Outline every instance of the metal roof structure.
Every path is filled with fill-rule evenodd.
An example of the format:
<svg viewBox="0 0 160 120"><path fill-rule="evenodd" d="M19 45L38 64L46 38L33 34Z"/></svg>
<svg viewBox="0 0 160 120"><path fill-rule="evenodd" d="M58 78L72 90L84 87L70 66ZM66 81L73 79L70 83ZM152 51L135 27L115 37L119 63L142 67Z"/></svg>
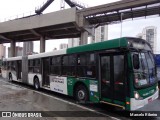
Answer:
<svg viewBox="0 0 160 120"><path fill-rule="evenodd" d="M87 21L88 21L90 25L100 24L101 25L106 24L110 24L114 23L121 22L121 20L131 19L139 17L144 17L152 15L160 15L160 0L123 0L116 2L102 5L89 8L83 9L76 12L80 15L79 16L85 17Z"/></svg>

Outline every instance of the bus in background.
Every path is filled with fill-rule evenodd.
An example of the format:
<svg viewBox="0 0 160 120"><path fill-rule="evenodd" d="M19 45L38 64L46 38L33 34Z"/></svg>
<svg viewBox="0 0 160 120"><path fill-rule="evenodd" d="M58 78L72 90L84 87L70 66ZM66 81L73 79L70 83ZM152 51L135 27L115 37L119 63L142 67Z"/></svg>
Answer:
<svg viewBox="0 0 160 120"><path fill-rule="evenodd" d="M158 98L159 92L156 74L156 68L152 51L150 45L144 40L137 38L122 37L117 39L96 43L80 46L72 48L54 51L55 52L42 53L34 55L30 55L26 57L15 57L6 59L3 63L4 67L6 67L9 80L22 82L33 86L37 89L42 88L63 94L75 97L76 100L80 102L84 102L103 103L112 105L127 110L136 110L140 108L154 100Z"/></svg>

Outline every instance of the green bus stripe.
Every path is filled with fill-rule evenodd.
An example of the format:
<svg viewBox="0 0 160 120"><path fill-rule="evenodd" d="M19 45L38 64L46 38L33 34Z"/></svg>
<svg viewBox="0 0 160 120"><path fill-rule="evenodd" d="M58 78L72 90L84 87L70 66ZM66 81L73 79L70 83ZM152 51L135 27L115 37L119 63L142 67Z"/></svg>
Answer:
<svg viewBox="0 0 160 120"><path fill-rule="evenodd" d="M89 44L81 46L70 48L67 49L67 53L69 54L81 52L93 51L98 50L109 49L121 47L127 47L127 42L126 38L117 38L119 39L115 39L101 42L97 43Z"/></svg>

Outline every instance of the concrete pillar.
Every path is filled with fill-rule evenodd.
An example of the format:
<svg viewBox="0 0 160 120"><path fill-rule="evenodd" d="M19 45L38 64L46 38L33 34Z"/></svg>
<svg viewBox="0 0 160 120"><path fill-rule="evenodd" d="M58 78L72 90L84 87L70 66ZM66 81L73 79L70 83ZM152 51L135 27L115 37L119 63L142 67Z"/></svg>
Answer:
<svg viewBox="0 0 160 120"><path fill-rule="evenodd" d="M88 32L86 31L82 31L84 32L81 32L80 45L84 45L87 44L88 40Z"/></svg>
<svg viewBox="0 0 160 120"><path fill-rule="evenodd" d="M40 53L45 52L45 37L43 35L40 39Z"/></svg>
<svg viewBox="0 0 160 120"><path fill-rule="evenodd" d="M23 56L26 56L26 45L24 41L23 44Z"/></svg>
<svg viewBox="0 0 160 120"><path fill-rule="evenodd" d="M10 47L11 45L11 50L10 48L11 52L10 50L11 54L11 57L15 57L16 42L13 40L12 39L11 43Z"/></svg>

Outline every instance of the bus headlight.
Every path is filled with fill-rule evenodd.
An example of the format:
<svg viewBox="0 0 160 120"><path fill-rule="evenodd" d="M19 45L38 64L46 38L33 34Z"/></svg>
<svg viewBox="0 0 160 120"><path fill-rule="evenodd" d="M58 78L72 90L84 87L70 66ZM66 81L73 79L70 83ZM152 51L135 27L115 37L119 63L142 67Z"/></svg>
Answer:
<svg viewBox="0 0 160 120"><path fill-rule="evenodd" d="M135 99L139 99L140 97L138 93L139 92L134 92L134 95Z"/></svg>

